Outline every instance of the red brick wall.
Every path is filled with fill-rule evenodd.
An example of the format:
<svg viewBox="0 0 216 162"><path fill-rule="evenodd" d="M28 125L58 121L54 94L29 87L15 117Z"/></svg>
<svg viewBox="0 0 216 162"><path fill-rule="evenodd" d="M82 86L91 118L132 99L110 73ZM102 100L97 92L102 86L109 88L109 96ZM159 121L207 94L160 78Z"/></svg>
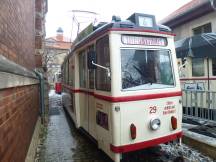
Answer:
<svg viewBox="0 0 216 162"><path fill-rule="evenodd" d="M39 98L38 85L32 85L28 86L24 86L4 89L0 89L0 162L24 162L34 129L36 121L38 117L39 107ZM0 0L0 54L12 61L31 70L36 68L35 45L35 4L35 0ZM40 62L39 58L37 56L37 61Z"/></svg>
<svg viewBox="0 0 216 162"><path fill-rule="evenodd" d="M13 61L30 69L34 69L35 65L34 55L35 53L35 1L31 0L0 0L0 56L1 54Z"/></svg>
<svg viewBox="0 0 216 162"><path fill-rule="evenodd" d="M39 110L39 102L38 89L38 85L30 85L32 86L17 87L1 90L0 91L0 162L24 162L31 139L34 129L35 124L38 116Z"/></svg>

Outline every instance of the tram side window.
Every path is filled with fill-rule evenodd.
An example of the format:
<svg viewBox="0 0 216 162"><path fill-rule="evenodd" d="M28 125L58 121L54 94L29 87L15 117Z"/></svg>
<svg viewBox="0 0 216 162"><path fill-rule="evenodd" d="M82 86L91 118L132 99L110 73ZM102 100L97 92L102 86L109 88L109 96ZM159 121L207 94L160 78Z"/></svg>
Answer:
<svg viewBox="0 0 216 162"><path fill-rule="evenodd" d="M74 76L73 78L74 70L73 61L71 57L69 60L69 85L72 86L74 85Z"/></svg>
<svg viewBox="0 0 216 162"><path fill-rule="evenodd" d="M94 83L95 79L95 70L94 69L90 69L88 70L89 76L89 87L90 89L94 89L95 87ZM88 52L93 51L94 51L94 45L93 45L88 48Z"/></svg>
<svg viewBox="0 0 216 162"><path fill-rule="evenodd" d="M68 83L68 61L66 61L65 66L65 72L64 70L65 75L64 80L67 85Z"/></svg>
<svg viewBox="0 0 216 162"><path fill-rule="evenodd" d="M204 76L204 58L192 58L192 76L199 77L200 76Z"/></svg>
<svg viewBox="0 0 216 162"><path fill-rule="evenodd" d="M109 38L110 37L106 36L97 41L96 46L97 64L104 66L108 68L110 67L110 60L109 43ZM108 77L106 70L97 67L96 70L96 89L106 91L110 91L111 89L111 82L110 77Z"/></svg>
<svg viewBox="0 0 216 162"><path fill-rule="evenodd" d="M84 51L82 51L79 55L79 75L80 87L86 88L86 79L87 81L86 72L86 68L87 70L86 63L86 56Z"/></svg>

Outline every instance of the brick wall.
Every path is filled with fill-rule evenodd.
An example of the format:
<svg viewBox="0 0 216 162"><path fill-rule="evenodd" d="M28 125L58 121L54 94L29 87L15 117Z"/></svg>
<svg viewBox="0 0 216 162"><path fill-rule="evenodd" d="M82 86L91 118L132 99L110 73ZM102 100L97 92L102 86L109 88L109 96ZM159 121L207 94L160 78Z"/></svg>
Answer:
<svg viewBox="0 0 216 162"><path fill-rule="evenodd" d="M0 54L4 55L4 56L13 61L30 69L34 69L35 67L35 56L34 58L35 50L35 1L31 0L0 0Z"/></svg>
<svg viewBox="0 0 216 162"><path fill-rule="evenodd" d="M38 85L33 85L29 86L17 87L1 90L0 91L0 162L24 162L25 158L31 139L35 124L36 123L39 111Z"/></svg>
<svg viewBox="0 0 216 162"><path fill-rule="evenodd" d="M21 86L23 85L20 81L18 87L0 89L0 162L24 162L34 129L36 121L38 117L39 111L39 89L38 85ZM35 69L36 63L41 62L41 57L35 55L36 47L36 31L35 27L41 25L40 18L44 20L44 15L36 13L37 8L41 9L40 8L39 3L46 2L43 0L0 0L0 55L4 56L8 59L30 70ZM40 15L37 19L37 21L35 17ZM0 72L0 77L4 77L1 74ZM41 64L37 64L37 66L41 66ZM16 79L15 75L13 79Z"/></svg>

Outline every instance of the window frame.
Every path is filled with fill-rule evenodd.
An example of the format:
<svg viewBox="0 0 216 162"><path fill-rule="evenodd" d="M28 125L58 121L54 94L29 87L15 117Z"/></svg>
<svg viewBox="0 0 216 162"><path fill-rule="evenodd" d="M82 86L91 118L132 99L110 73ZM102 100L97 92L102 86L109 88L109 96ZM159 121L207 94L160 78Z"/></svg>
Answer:
<svg viewBox="0 0 216 162"><path fill-rule="evenodd" d="M95 86L96 78L96 74L95 69L89 69L87 65L88 73L88 88L91 89L95 89L96 85ZM94 44L90 45L87 47L87 56L89 52L93 50L94 51L95 51L96 45ZM89 84L91 83L90 79L91 77L89 76L93 75L93 84ZM88 59L88 57L86 58ZM88 60L86 61L88 62Z"/></svg>
<svg viewBox="0 0 216 162"><path fill-rule="evenodd" d="M156 48L142 48L128 47L130 48L126 47L122 47L121 49L120 47L120 60L121 60L121 52L122 49L127 49L131 50L129 49L136 50L153 50L157 51L160 50L167 51L169 52L169 56L171 65L171 69L173 74L173 79L174 85L173 83L172 87L156 88L145 89L131 90L123 89L122 86L123 82L122 81L122 74L120 74L120 79L121 91L124 92L135 91L150 90L162 89L175 88L177 83L176 82L176 76L174 68L173 59L172 53L170 49ZM121 61L120 62L120 72L122 72L122 61Z"/></svg>
<svg viewBox="0 0 216 162"><path fill-rule="evenodd" d="M79 71L79 87L82 88L87 88L87 71L88 67L87 69L87 63L86 65L87 59L86 50L85 49L78 52ZM83 56L84 60L82 64L83 66L84 64L84 68L82 68L83 71L84 69L84 72L82 74L83 74L84 84L85 85L81 84L81 69L80 67L81 67L80 60L81 55L83 55L82 58Z"/></svg>
<svg viewBox="0 0 216 162"><path fill-rule="evenodd" d="M212 23L210 22L199 26L192 29L193 33L193 35L199 35L203 33L206 33L212 32ZM205 32L205 28L208 28L206 27L210 27L210 31L206 32ZM196 32L199 30L200 30L200 32Z"/></svg>
<svg viewBox="0 0 216 162"><path fill-rule="evenodd" d="M107 80L109 80L109 87L107 88L103 88L103 86L99 85L98 80L98 68L100 72L101 69L105 74L107 72L103 69L97 67L95 70L95 89L98 90L107 92L111 92L111 76L110 78L106 75L105 75ZM102 41L100 40L105 40L107 38L107 40L106 41L109 43L106 45L108 45L108 55L109 61L108 59L109 67L108 67L109 69L111 65L111 61L110 54L111 56L110 49L110 42L109 42L110 40L109 34L108 34L106 35L105 35L97 40L95 44L96 59L96 63L101 65L100 63L98 61L98 56L99 58L98 51L98 42ZM105 46L103 46L103 48L104 50L104 47L107 47ZM102 66L106 66L104 65L102 65Z"/></svg>
<svg viewBox="0 0 216 162"><path fill-rule="evenodd" d="M191 63L191 67L192 77L201 77L205 76L205 59L203 58L192 58ZM202 59L203 61L203 66L202 71L203 69L203 75L194 75L194 69L193 71L194 67L193 69L194 65L198 64L197 63L193 63L193 59L194 61L196 59ZM198 71L199 71L199 70L198 69Z"/></svg>

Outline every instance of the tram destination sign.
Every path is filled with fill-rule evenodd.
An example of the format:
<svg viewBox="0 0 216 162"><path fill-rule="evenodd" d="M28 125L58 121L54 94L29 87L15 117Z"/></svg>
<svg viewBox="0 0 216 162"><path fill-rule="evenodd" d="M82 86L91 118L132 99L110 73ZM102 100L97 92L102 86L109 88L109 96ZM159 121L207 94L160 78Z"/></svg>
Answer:
<svg viewBox="0 0 216 162"><path fill-rule="evenodd" d="M167 39L162 37L157 37L141 36L136 36L126 35L122 35L121 40L123 44L132 45L139 45L154 46L167 46Z"/></svg>

